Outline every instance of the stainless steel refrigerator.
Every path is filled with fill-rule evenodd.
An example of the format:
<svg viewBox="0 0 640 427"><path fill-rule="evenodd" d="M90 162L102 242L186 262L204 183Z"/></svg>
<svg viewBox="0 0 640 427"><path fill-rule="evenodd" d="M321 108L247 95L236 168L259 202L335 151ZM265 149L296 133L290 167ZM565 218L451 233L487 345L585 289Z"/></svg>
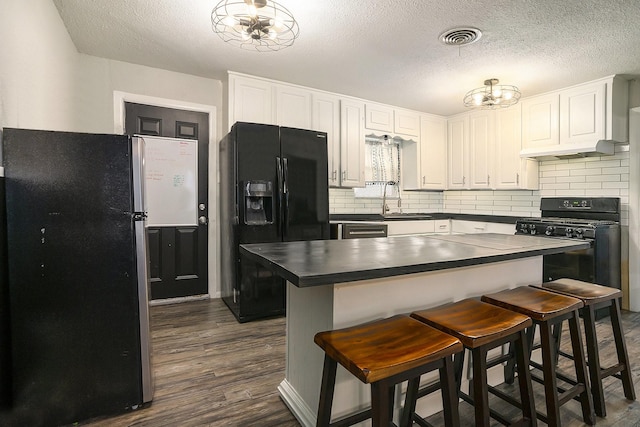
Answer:
<svg viewBox="0 0 640 427"><path fill-rule="evenodd" d="M0 409L0 426L58 426L137 408L152 399L148 299L148 286L143 179L143 140L122 135L87 134L4 128L3 134L3 155L5 174L10 341L10 398L7 407Z"/></svg>
<svg viewBox="0 0 640 427"><path fill-rule="evenodd" d="M238 320L242 322L285 314L285 285L283 280L257 264L240 256L239 245L246 243L280 242L329 239L327 134L321 132L260 124L237 122L220 143L220 219L221 241L221 291L223 299Z"/></svg>

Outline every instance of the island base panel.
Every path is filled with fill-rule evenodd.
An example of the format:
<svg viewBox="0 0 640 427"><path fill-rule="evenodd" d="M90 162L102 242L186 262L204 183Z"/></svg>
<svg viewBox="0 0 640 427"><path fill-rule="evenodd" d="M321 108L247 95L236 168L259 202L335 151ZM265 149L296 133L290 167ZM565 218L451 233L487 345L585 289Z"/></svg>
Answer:
<svg viewBox="0 0 640 427"><path fill-rule="evenodd" d="M514 287L541 283L542 256L527 258L437 271L331 285L302 288L287 283L287 358L286 377L279 388L282 399L303 426L308 427L315 426L319 397L324 353L312 341L316 332L346 327L381 318L425 308ZM351 376L339 366L336 382L333 413L334 418L350 414L360 408L368 406L370 401L370 388ZM418 400L417 412L424 416L443 410L440 398L437 394ZM496 385L504 381L502 366L498 365L488 372L490 385ZM404 387L398 389L395 401L397 411L404 399ZM463 388L468 387L469 370L465 365ZM500 349L495 349L489 356L500 354ZM423 382L428 382L431 377L425 375ZM359 425L364 427L371 424L367 421Z"/></svg>

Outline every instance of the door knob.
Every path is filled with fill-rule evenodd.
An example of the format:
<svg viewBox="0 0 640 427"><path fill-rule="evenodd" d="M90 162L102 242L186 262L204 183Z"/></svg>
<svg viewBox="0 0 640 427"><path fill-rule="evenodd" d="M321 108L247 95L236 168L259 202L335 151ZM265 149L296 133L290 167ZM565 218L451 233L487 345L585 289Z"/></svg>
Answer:
<svg viewBox="0 0 640 427"><path fill-rule="evenodd" d="M206 216L200 216L198 219L199 224L202 225L207 225L208 221Z"/></svg>

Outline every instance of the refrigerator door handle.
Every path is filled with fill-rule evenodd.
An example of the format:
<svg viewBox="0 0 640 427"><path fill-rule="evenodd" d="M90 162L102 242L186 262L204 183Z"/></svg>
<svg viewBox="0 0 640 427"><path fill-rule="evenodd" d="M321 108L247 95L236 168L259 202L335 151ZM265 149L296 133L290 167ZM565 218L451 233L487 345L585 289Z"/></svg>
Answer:
<svg viewBox="0 0 640 427"><path fill-rule="evenodd" d="M289 204L288 181L288 159L283 157L282 159L283 167L283 179L284 177L283 183L284 213L283 221L284 227L284 236L288 235L289 231Z"/></svg>
<svg viewBox="0 0 640 427"><path fill-rule="evenodd" d="M276 157L277 175L277 184L278 188L277 193L277 203L278 217L276 222L278 229L278 234L281 235L282 233L281 225L283 221L283 204L284 182L283 169L282 164L282 160L280 157Z"/></svg>

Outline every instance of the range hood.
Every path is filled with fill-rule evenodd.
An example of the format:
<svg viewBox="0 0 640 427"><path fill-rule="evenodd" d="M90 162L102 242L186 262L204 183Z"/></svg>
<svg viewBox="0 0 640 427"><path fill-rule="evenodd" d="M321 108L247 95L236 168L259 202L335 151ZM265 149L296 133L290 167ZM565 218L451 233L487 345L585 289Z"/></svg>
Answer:
<svg viewBox="0 0 640 427"><path fill-rule="evenodd" d="M540 160L551 159L558 159L577 158L598 156L609 155L613 155L615 150L615 142L608 140L599 140L597 141L590 141L575 143L569 143L527 148L520 151L520 157L527 158L536 158Z"/></svg>

